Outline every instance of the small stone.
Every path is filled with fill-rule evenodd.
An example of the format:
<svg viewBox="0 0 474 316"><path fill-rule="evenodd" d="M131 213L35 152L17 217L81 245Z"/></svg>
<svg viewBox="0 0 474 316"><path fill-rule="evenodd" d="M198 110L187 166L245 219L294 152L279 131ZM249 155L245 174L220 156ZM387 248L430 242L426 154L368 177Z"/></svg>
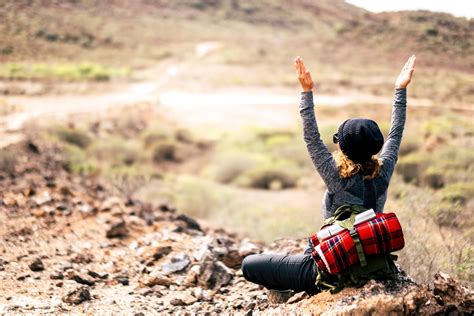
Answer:
<svg viewBox="0 0 474 316"><path fill-rule="evenodd" d="M72 262L69 261L65 261L63 264L63 271L65 271L73 268L73 266Z"/></svg>
<svg viewBox="0 0 474 316"><path fill-rule="evenodd" d="M190 260L187 254L183 253L180 253L172 257L170 262L162 265L161 267L162 267L163 272L167 274L184 270L190 263Z"/></svg>
<svg viewBox="0 0 474 316"><path fill-rule="evenodd" d="M129 278L126 276L120 275L113 278L121 284L125 286L128 286L129 284Z"/></svg>
<svg viewBox="0 0 474 316"><path fill-rule="evenodd" d="M267 291L268 301L272 304L279 304L286 303L289 299L294 293L292 290L281 290L283 291L275 290L269 290Z"/></svg>
<svg viewBox="0 0 474 316"><path fill-rule="evenodd" d="M178 306L185 306L190 305L196 302L197 300L195 297L187 293L180 293L178 294L170 300L171 305Z"/></svg>
<svg viewBox="0 0 474 316"><path fill-rule="evenodd" d="M57 287L62 287L64 284L65 283L61 281L57 283L56 284Z"/></svg>
<svg viewBox="0 0 474 316"><path fill-rule="evenodd" d="M249 311L253 310L254 308L255 310L256 304L254 301L252 301L247 303L244 306L244 310Z"/></svg>
<svg viewBox="0 0 474 316"><path fill-rule="evenodd" d="M143 254L144 259L140 262L148 266L153 266L154 262L159 260L173 251L171 246L159 246L159 247L151 249Z"/></svg>
<svg viewBox="0 0 474 316"><path fill-rule="evenodd" d="M242 258L244 258L249 255L254 254L260 253L261 252L257 246L253 243L246 239L244 239L241 243L241 244L238 250L239 254Z"/></svg>
<svg viewBox="0 0 474 316"><path fill-rule="evenodd" d="M43 191L43 192L37 195L32 197L31 199L35 202L37 206L40 206L51 201L52 199L48 191Z"/></svg>
<svg viewBox="0 0 474 316"><path fill-rule="evenodd" d="M199 274L200 268L200 266L198 265L194 265L188 272L186 276L184 281L184 285L189 287L194 286L197 282L197 278Z"/></svg>
<svg viewBox="0 0 474 316"><path fill-rule="evenodd" d="M63 302L71 304L79 304L85 301L91 300L91 295L87 287L79 287L69 292L62 298Z"/></svg>
<svg viewBox="0 0 474 316"><path fill-rule="evenodd" d="M64 279L64 274L60 271L56 271L50 274L50 279L55 280L60 280Z"/></svg>
<svg viewBox="0 0 474 316"><path fill-rule="evenodd" d="M194 219L184 214L181 214L175 218L178 220L180 220L186 223L187 228L197 230L202 232L202 230L198 222Z"/></svg>
<svg viewBox="0 0 474 316"><path fill-rule="evenodd" d="M142 288L143 289L139 289L137 292L138 295L144 296L144 297L149 295L153 293L154 291L152 289L148 288Z"/></svg>
<svg viewBox="0 0 474 316"><path fill-rule="evenodd" d="M168 286L172 284L172 280L159 272L152 272L152 273L144 278L141 282L144 286L152 287L156 285Z"/></svg>
<svg viewBox="0 0 474 316"><path fill-rule="evenodd" d="M41 208L37 208L32 211L32 215L39 218L42 217L46 216L46 214L47 214L45 210Z"/></svg>
<svg viewBox="0 0 474 316"><path fill-rule="evenodd" d="M72 279L78 283L90 286L92 286L95 284L95 280L90 276L86 274L80 275L82 274L74 274L72 278Z"/></svg>
<svg viewBox="0 0 474 316"><path fill-rule="evenodd" d="M29 268L33 271L37 272L45 270L44 265L41 259L40 258L36 258L31 264L30 262Z"/></svg>
<svg viewBox="0 0 474 316"><path fill-rule="evenodd" d="M31 276L29 275L31 274L27 274L23 275L19 276L18 275L17 280L22 281Z"/></svg>
<svg viewBox="0 0 474 316"><path fill-rule="evenodd" d="M224 264L228 267L236 269L237 268L241 266L243 259L244 258L240 255L238 250L234 249L229 251L223 256L222 260Z"/></svg>
<svg viewBox="0 0 474 316"><path fill-rule="evenodd" d="M90 270L87 273L87 274L96 279L100 279L104 280L108 278L108 273L102 272L97 272Z"/></svg>
<svg viewBox="0 0 474 316"><path fill-rule="evenodd" d="M304 292L300 292L294 295L288 299L287 304L292 304L303 300L309 298L309 296L306 292L302 291Z"/></svg>
<svg viewBox="0 0 474 316"><path fill-rule="evenodd" d="M91 253L87 252L83 252L85 253L76 253L71 259L72 262L78 264L85 264L90 263L94 261L94 257Z"/></svg>
<svg viewBox="0 0 474 316"><path fill-rule="evenodd" d="M109 238L122 238L127 236L129 231L126 225L126 223L122 218L122 220L115 222L117 223L112 223L106 233L106 237Z"/></svg>

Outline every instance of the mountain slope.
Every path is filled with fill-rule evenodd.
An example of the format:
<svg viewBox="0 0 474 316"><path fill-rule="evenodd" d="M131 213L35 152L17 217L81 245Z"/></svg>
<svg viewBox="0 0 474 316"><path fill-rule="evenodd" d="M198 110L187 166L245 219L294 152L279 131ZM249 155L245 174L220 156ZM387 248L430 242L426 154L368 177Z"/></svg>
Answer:
<svg viewBox="0 0 474 316"><path fill-rule="evenodd" d="M236 0L230 1L219 0L209 1L186 0L182 1L159 1L142 0L138 1L3 1L0 8L0 17L7 23L2 23L0 34L4 38L1 59L8 60L52 58L77 59L91 58L105 61L108 57L121 62L133 53L135 58L159 58L158 51L179 49L180 43L193 42L212 39L233 42L238 38L241 45L253 44L260 41L274 53L282 54L271 49L280 47L279 40L285 44L307 46L311 40L319 43L310 45L321 50L322 55L327 59L329 55L343 63L347 56L353 57L367 50L390 57L408 54L413 51L422 51L425 58L442 55L442 59L432 58L431 64L436 65L454 64L460 68L471 69L474 65L466 57L473 54L473 40L471 35L474 28L474 22L446 14L423 12L409 12L374 14L342 1L310 1L306 0L249 2ZM351 57L351 63L358 60ZM297 41L307 41L298 45ZM314 51L315 58L320 54Z"/></svg>

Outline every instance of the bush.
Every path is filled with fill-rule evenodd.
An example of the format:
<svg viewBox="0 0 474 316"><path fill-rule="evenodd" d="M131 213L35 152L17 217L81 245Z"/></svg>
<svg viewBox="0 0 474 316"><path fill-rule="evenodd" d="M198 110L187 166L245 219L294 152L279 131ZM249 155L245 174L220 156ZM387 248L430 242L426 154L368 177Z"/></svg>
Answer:
<svg viewBox="0 0 474 316"><path fill-rule="evenodd" d="M178 143L171 141L167 140L169 141L164 140L166 141L157 142L153 145L152 152L152 158L155 163L159 163L165 161L172 161L177 162L181 161L181 159L178 154Z"/></svg>
<svg viewBox="0 0 474 316"><path fill-rule="evenodd" d="M431 213L433 214L438 225L443 226L459 227L465 225L470 226L472 222L472 213L474 210L469 202L474 198L474 185L471 183L455 183L447 186L437 192L436 196L437 198L435 203L432 207Z"/></svg>
<svg viewBox="0 0 474 316"><path fill-rule="evenodd" d="M470 199L474 198L474 183L457 183L447 186L438 192L438 195L443 202L448 202L454 204L458 203L464 207Z"/></svg>
<svg viewBox="0 0 474 316"><path fill-rule="evenodd" d="M52 133L57 136L60 140L72 145L74 145L80 148L85 148L89 146L92 140L88 135L86 131L80 130L75 128L63 126L59 126L54 128Z"/></svg>
<svg viewBox="0 0 474 316"><path fill-rule="evenodd" d="M143 153L140 144L136 143L132 141L127 141L123 139L119 138L108 138L95 142L89 151L97 160L97 161L109 164L113 167L124 166L130 166L135 164L140 161L144 160Z"/></svg>
<svg viewBox="0 0 474 316"><path fill-rule="evenodd" d="M147 149L153 147L154 144L160 142L171 139L172 135L171 131L165 128L154 127L153 129L149 129L144 131L141 136L145 148Z"/></svg>
<svg viewBox="0 0 474 316"><path fill-rule="evenodd" d="M255 188L277 190L281 189L292 188L297 185L298 175L295 171L296 167L282 164L274 164L270 165L260 166L246 172L237 179L236 182L241 185Z"/></svg>
<svg viewBox="0 0 474 316"><path fill-rule="evenodd" d="M216 156L210 164L210 166L205 173L212 179L225 184L234 182L240 175L256 167L258 163L262 162L262 158L257 155L248 154L242 153L224 153Z"/></svg>
<svg viewBox="0 0 474 316"><path fill-rule="evenodd" d="M438 189L443 188L445 184L445 180L443 170L439 170L438 168L434 167L429 167L425 172L422 177L422 184L432 188L434 189Z"/></svg>
<svg viewBox="0 0 474 316"><path fill-rule="evenodd" d="M97 165L89 158L85 151L78 147L73 145L67 145L64 147L66 166L65 164L66 169L72 172L83 175L96 175L100 173L100 170Z"/></svg>
<svg viewBox="0 0 474 316"><path fill-rule="evenodd" d="M410 183L419 184L422 175L425 168L427 158L422 155L418 153L414 153L400 158L398 162L396 167L396 171L400 174L405 182Z"/></svg>

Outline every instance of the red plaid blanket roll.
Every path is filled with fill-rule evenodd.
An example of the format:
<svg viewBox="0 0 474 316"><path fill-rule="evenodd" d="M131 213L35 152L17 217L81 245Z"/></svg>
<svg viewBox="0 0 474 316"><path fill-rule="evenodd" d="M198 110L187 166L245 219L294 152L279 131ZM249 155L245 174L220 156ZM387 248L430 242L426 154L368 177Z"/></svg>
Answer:
<svg viewBox="0 0 474 316"><path fill-rule="evenodd" d="M359 236L364 252L366 256L385 254L402 249L404 245L403 233L399 221L394 213L388 213L384 214L377 214L375 218L369 221L354 226ZM320 269L333 274L337 274L358 263L359 259L357 253L355 244L348 230L346 229L333 237L319 242L315 234L311 238L315 249L312 253L313 258Z"/></svg>

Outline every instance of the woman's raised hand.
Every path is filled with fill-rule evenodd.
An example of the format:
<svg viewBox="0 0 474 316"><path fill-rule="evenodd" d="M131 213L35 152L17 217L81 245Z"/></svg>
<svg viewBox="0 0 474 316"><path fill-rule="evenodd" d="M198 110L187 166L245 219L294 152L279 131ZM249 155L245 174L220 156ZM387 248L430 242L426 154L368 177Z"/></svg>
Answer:
<svg viewBox="0 0 474 316"><path fill-rule="evenodd" d="M396 80L395 84L396 88L406 88L411 81L413 73L415 69L416 56L412 55L405 64L401 71L401 72Z"/></svg>
<svg viewBox="0 0 474 316"><path fill-rule="evenodd" d="M299 56L295 58L294 62L298 79L304 92L312 91L314 84L309 70L306 70L303 59Z"/></svg>

